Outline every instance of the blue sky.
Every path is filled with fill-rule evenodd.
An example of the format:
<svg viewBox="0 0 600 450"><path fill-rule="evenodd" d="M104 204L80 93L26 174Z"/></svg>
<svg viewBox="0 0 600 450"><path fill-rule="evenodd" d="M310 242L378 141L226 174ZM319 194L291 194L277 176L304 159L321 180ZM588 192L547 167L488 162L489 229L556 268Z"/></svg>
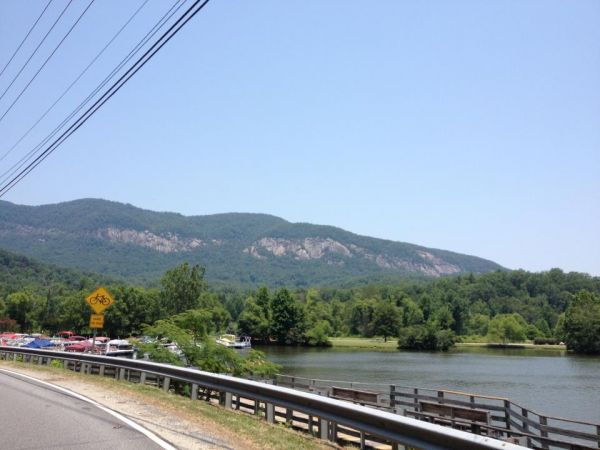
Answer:
<svg viewBox="0 0 600 450"><path fill-rule="evenodd" d="M67 143L2 199L23 204L53 203L84 197L96 197L130 203L143 208L193 215L235 211L271 213L291 221L334 225L361 234L441 248L489 258L509 268L544 270L555 267L600 275L600 2L594 0L432 1L213 1ZM97 0L31 87L0 124L0 154L10 147L78 74L139 5L141 1ZM27 139L0 163L2 172L46 135L104 77L172 3L152 0L91 70ZM46 3L13 1L0 2L0 68L5 63ZM67 0L54 0L37 33L0 79L0 91L4 89ZM38 66L67 29L64 23L38 59ZM87 3L75 0L67 15L71 22ZM15 86L0 103L2 113L19 91Z"/></svg>

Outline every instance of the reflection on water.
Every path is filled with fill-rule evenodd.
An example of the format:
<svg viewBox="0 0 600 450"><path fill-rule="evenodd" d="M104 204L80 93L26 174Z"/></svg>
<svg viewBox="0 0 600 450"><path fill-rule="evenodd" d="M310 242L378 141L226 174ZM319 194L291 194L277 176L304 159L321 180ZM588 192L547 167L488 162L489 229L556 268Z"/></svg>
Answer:
<svg viewBox="0 0 600 450"><path fill-rule="evenodd" d="M385 352L345 349L322 349L279 347L260 347L267 355L269 359L283 366L282 373L311 378L402 385L465 391L511 398L514 402L543 414L589 421L600 423L600 357L572 356L556 350L492 349L474 347L457 349L447 353L405 352Z"/></svg>

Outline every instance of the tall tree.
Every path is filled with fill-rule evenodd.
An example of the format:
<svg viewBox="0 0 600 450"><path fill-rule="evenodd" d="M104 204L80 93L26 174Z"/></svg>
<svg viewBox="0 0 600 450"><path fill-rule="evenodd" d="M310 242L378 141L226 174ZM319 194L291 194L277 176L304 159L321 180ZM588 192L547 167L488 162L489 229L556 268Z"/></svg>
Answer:
<svg viewBox="0 0 600 450"><path fill-rule="evenodd" d="M384 341L387 342L388 336L397 336L400 325L400 313L397 307L389 301L381 301L376 303L373 315L373 319L371 327L375 335L381 335L384 337Z"/></svg>
<svg viewBox="0 0 600 450"><path fill-rule="evenodd" d="M187 310L196 308L200 302L200 297L206 286L203 279L205 271L203 267L196 265L190 267L186 261L181 265L167 271L161 280L161 300L162 306L168 315L178 314Z"/></svg>
<svg viewBox="0 0 600 450"><path fill-rule="evenodd" d="M600 353L600 296L587 291L580 291L574 297L571 303L565 313L564 330L565 334L565 342L568 349L580 353L585 353L596 354Z"/></svg>
<svg viewBox="0 0 600 450"><path fill-rule="evenodd" d="M271 300L271 310L272 314L271 321L271 330L270 334L281 344L287 344L302 343L304 340L304 334L306 330L305 315L301 305L297 303L287 289L281 288Z"/></svg>

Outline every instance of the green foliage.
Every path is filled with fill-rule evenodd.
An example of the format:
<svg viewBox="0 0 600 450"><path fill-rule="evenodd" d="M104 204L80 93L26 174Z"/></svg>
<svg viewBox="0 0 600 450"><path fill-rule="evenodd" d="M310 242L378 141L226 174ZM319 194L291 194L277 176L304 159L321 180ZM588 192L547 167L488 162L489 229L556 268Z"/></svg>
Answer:
<svg viewBox="0 0 600 450"><path fill-rule="evenodd" d="M291 294L287 289L284 288L277 291L271 300L271 312L270 335L280 344L299 344L304 342L304 334L306 330L306 325L304 311L301 305L294 300Z"/></svg>
<svg viewBox="0 0 600 450"><path fill-rule="evenodd" d="M174 268L167 271L161 280L161 284L162 288L160 294L162 306L168 315L177 314L189 309L193 309L199 305L201 295L205 288L205 284L203 278L205 269L197 265L190 267L188 263L184 263Z"/></svg>
<svg viewBox="0 0 600 450"><path fill-rule="evenodd" d="M572 301L566 310L564 323L565 341L568 349L579 353L600 354L600 296L588 291L580 291L574 296Z"/></svg>
<svg viewBox="0 0 600 450"><path fill-rule="evenodd" d="M387 342L387 336L397 336L400 325L400 312L397 307L388 301L381 301L376 303L373 313L373 317L371 327L371 329L374 335L380 335L384 337L384 341Z"/></svg>
<svg viewBox="0 0 600 450"><path fill-rule="evenodd" d="M526 338L527 325L523 318L518 314L514 313L512 314L500 314L496 316L489 322L488 329L488 333L487 337L489 342L499 342L505 344L511 342L517 342L524 341Z"/></svg>
<svg viewBox="0 0 600 450"><path fill-rule="evenodd" d="M313 346L331 346L331 341L330 343L329 337L332 333L332 329L329 323L325 320L321 320L308 330L305 335L307 344Z"/></svg>
<svg viewBox="0 0 600 450"><path fill-rule="evenodd" d="M212 338L202 333L197 320L203 316L208 319L209 315L203 310L189 311L173 318L158 321L152 326L145 327L145 335L154 337L158 340L152 343L139 344L142 351L148 354L151 360L179 365L184 363L210 372L221 373L239 376L244 375L251 375L272 376L278 372L279 366L267 361L261 352L251 351L246 356L242 356L235 350L216 344ZM182 353L182 358L164 347L163 341L175 342Z"/></svg>
<svg viewBox="0 0 600 450"><path fill-rule="evenodd" d="M398 349L415 350L423 350L446 351L455 344L455 334L450 330L441 330L431 325L415 325L404 328L400 330L398 344Z"/></svg>

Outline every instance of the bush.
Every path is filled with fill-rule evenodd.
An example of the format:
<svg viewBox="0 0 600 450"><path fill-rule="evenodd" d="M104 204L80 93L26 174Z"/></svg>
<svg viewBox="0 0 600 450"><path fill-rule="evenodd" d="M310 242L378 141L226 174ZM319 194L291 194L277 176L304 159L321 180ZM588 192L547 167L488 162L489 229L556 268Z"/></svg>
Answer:
<svg viewBox="0 0 600 450"><path fill-rule="evenodd" d="M446 329L439 330L430 325L416 325L401 329L399 334L398 349L415 350L429 350L446 351L455 344L455 336L453 331Z"/></svg>

